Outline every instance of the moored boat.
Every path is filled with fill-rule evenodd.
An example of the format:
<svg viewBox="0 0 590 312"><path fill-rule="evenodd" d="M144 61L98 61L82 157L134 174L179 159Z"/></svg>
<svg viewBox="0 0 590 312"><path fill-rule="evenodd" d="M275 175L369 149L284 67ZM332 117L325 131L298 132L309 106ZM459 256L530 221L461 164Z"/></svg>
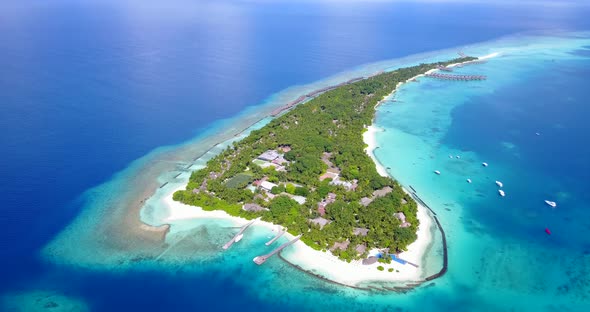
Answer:
<svg viewBox="0 0 590 312"><path fill-rule="evenodd" d="M469 183L472 183L472 180L471 179L467 179L468 184Z"/></svg>
<svg viewBox="0 0 590 312"><path fill-rule="evenodd" d="M556 202L547 200L545 200L545 203L550 206L554 208L557 206Z"/></svg>
<svg viewBox="0 0 590 312"><path fill-rule="evenodd" d="M501 188L503 187L503 183L499 181L495 181L496 185Z"/></svg>
<svg viewBox="0 0 590 312"><path fill-rule="evenodd" d="M484 162L483 161L482 166L487 167L488 165L488 163Z"/></svg>
<svg viewBox="0 0 590 312"><path fill-rule="evenodd" d="M235 242L239 242L243 237L243 234L240 234L236 236L235 241Z"/></svg>
<svg viewBox="0 0 590 312"><path fill-rule="evenodd" d="M498 190L498 191L500 195L500 196L504 197L505 196L505 192L502 190Z"/></svg>
<svg viewBox="0 0 590 312"><path fill-rule="evenodd" d="M440 171L436 170L434 172L435 174L439 175L442 173Z"/></svg>

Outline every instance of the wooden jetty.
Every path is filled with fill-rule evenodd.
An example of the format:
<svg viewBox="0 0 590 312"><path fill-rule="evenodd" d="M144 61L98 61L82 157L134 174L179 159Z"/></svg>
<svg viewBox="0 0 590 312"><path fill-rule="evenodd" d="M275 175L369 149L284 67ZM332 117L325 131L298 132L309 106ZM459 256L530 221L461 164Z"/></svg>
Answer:
<svg viewBox="0 0 590 312"><path fill-rule="evenodd" d="M237 238L242 235L245 230L256 221L260 218L253 220L248 223L242 227L238 233L229 241L222 247L225 250L229 249L236 240L240 240Z"/></svg>
<svg viewBox="0 0 590 312"><path fill-rule="evenodd" d="M273 243L279 238L286 232L286 228L284 228L279 231L276 236L266 243L264 244L267 246L271 245Z"/></svg>
<svg viewBox="0 0 590 312"><path fill-rule="evenodd" d="M487 79L487 76L481 75L458 75L448 74L432 73L430 74L426 74L425 76L427 77L446 80L463 81L479 80L483 80Z"/></svg>
<svg viewBox="0 0 590 312"><path fill-rule="evenodd" d="M302 235L299 235L292 240L283 244L279 247L274 250L270 253L262 256L258 256L253 259L254 262L258 265L260 265L266 262L270 257L279 252L286 247L287 247L292 244L299 240Z"/></svg>

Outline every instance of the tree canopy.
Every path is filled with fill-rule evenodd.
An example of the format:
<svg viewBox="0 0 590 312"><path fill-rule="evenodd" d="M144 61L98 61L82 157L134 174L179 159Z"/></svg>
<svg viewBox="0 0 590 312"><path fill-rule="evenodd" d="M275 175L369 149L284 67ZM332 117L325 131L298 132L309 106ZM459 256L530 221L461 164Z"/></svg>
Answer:
<svg viewBox="0 0 590 312"><path fill-rule="evenodd" d="M328 249L338 242L349 242L347 250L333 250L335 254L347 260L361 256L353 249L358 245L365 245L367 250L374 248L387 248L391 251L402 251L416 239L416 231L419 224L417 217L417 204L393 179L379 175L373 162L366 152L362 134L372 122L376 104L395 89L396 85L438 66L473 59L463 58L444 62L419 65L384 73L330 90L276 118L260 129L252 131L247 137L231 146L209 161L205 168L192 173L186 190L175 192L174 199L187 204L200 206L207 210L222 209L235 216L250 218L261 216L264 220L287 226L292 234L304 234L301 240L315 249ZM282 156L287 162L282 171L272 167L261 168L253 160L266 150L277 150L286 144L291 149ZM328 162L340 170L339 178L348 181L357 180L356 188L352 189L330 184L330 178L320 182L319 178L328 168ZM251 181L262 179L279 185L272 188L273 199L259 189L254 192L244 187ZM255 203L269 209L251 213L239 208L246 203ZM330 193L336 194L336 200L327 204L323 213L317 207ZM403 212L410 226L400 228L401 222L393 214ZM373 198L373 192L388 187L393 190L380 198ZM309 221L322 215L329 223L321 227ZM296 195L306 197L305 203L301 204L289 197ZM366 235L355 235L355 227L368 230ZM367 206L361 205L359 201L365 197L373 199Z"/></svg>

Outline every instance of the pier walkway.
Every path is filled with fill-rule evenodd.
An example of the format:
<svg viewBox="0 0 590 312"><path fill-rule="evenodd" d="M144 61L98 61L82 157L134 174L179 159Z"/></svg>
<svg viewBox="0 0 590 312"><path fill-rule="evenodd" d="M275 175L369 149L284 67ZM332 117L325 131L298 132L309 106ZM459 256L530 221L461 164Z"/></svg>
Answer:
<svg viewBox="0 0 590 312"><path fill-rule="evenodd" d="M276 236L266 243L264 244L267 246L271 245L273 243L278 239L286 232L286 228L284 228L278 232Z"/></svg>
<svg viewBox="0 0 590 312"><path fill-rule="evenodd" d="M222 247L225 250L229 249L235 241L236 242L240 240L241 239L237 237L240 237L246 229L256 221L260 218L253 220L243 226L242 227L238 233L229 241Z"/></svg>
<svg viewBox="0 0 590 312"><path fill-rule="evenodd" d="M258 256L253 259L254 262L258 265L260 265L264 263L271 257L275 254L279 252L286 247L287 247L292 244L299 240L302 235L299 235L292 240L288 242L285 243L268 254L262 256Z"/></svg>

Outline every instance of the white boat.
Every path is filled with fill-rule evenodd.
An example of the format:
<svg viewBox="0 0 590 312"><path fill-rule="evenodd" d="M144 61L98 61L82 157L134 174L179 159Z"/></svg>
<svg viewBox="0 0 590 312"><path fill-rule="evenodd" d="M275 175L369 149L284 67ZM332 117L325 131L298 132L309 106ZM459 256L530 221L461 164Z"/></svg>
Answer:
<svg viewBox="0 0 590 312"><path fill-rule="evenodd" d="M243 234L240 234L236 236L235 241L235 242L239 242L243 237Z"/></svg>
<svg viewBox="0 0 590 312"><path fill-rule="evenodd" d="M489 165L485 162L484 162L481 164L485 167L486 167Z"/></svg>
<svg viewBox="0 0 590 312"><path fill-rule="evenodd" d="M537 134L535 135L540 136L540 133L538 132L535 133Z"/></svg>
<svg viewBox="0 0 590 312"><path fill-rule="evenodd" d="M557 206L556 202L547 200L545 200L545 203L550 206L554 208Z"/></svg>
<svg viewBox="0 0 590 312"><path fill-rule="evenodd" d="M460 159L460 156L458 155L455 157L458 159Z"/></svg>
<svg viewBox="0 0 590 312"><path fill-rule="evenodd" d="M453 156L451 155L448 156L450 157L448 158L453 159Z"/></svg>
<svg viewBox="0 0 590 312"><path fill-rule="evenodd" d="M503 187L503 183L499 181L495 181L495 183L498 187L502 188Z"/></svg>
<svg viewBox="0 0 590 312"><path fill-rule="evenodd" d="M434 172L435 174L439 175L442 173L440 171L436 170Z"/></svg>
<svg viewBox="0 0 590 312"><path fill-rule="evenodd" d="M472 180L471 179L467 179L468 184L469 183L472 183Z"/></svg>
<svg viewBox="0 0 590 312"><path fill-rule="evenodd" d="M505 196L505 192L502 190L498 190L498 191L500 195L500 196L504 197Z"/></svg>

